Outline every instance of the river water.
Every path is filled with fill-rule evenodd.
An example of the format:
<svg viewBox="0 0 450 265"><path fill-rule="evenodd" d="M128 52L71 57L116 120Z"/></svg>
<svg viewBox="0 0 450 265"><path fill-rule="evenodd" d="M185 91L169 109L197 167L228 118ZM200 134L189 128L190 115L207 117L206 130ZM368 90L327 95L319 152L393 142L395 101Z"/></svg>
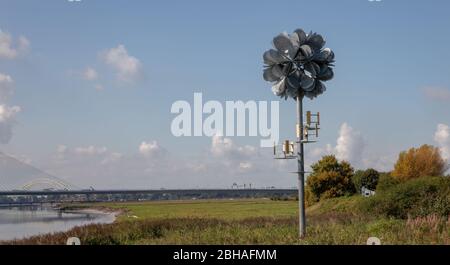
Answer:
<svg viewBox="0 0 450 265"><path fill-rule="evenodd" d="M41 234L65 231L69 230L73 227L95 223L112 223L115 219L115 213L106 213L93 210L67 211L67 212L43 206L28 206L26 207L0 207L0 241L5 240L18 239Z"/></svg>

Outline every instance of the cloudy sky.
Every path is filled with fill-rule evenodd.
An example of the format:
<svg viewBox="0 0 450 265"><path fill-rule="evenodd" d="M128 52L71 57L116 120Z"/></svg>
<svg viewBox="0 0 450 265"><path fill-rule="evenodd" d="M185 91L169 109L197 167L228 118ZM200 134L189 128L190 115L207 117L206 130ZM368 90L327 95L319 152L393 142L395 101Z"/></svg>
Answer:
<svg viewBox="0 0 450 265"><path fill-rule="evenodd" d="M291 32L298 27L322 33L336 54L335 78L327 84L328 91L316 100L305 103L307 109L322 112L320 143L306 146L308 164L329 153L336 154L338 158L348 160L357 168L373 167L380 170L391 170L399 151L426 143L440 146L444 158L450 158L450 21L448 1L416 1L386 0L375 2L365 0L319 1L246 1L159 1L114 1L84 0L77 2L62 0L31 1L19 0L0 0L0 150L82 187L111 188L156 188L229 187L234 183L251 183L256 187L270 186L289 187L296 186L295 161L273 161L270 148L259 148L260 137L173 137L169 127L175 115L170 113L171 104L177 100L193 101L193 92L202 92L204 100L278 100L262 77L262 53L271 47L271 38L282 31ZM295 103L282 101L280 111L281 139L293 138L295 134Z"/></svg>

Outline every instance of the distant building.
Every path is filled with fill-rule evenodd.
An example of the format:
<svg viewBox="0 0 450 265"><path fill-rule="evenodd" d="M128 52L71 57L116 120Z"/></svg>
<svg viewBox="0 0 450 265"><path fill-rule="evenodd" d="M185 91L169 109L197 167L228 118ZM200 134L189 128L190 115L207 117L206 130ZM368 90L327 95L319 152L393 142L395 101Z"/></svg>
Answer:
<svg viewBox="0 0 450 265"><path fill-rule="evenodd" d="M375 196L373 195L375 195L375 191L368 189L367 188L363 186L361 189L361 195L365 197Z"/></svg>

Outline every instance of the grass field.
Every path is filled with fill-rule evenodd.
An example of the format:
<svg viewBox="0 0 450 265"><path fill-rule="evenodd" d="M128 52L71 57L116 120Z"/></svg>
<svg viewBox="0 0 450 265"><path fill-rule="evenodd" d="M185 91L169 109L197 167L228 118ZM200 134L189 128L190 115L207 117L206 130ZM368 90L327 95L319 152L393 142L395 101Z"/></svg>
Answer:
<svg viewBox="0 0 450 265"><path fill-rule="evenodd" d="M68 207L92 207L116 210L122 213L114 224L79 226L67 232L34 237L9 243L20 244L64 244L68 236L78 236L84 244L365 244L369 236L379 237L383 244L450 244L450 220L433 215L406 220L377 217L363 213L355 208L358 201L365 199L357 196L323 201L307 209L307 238L298 240L297 219L297 201L274 201L266 199L250 200L165 201L160 202L112 203L73 205Z"/></svg>
<svg viewBox="0 0 450 265"><path fill-rule="evenodd" d="M267 217L282 218L295 216L298 205L296 201L276 201L259 199L261 200L211 200L189 201L168 201L156 202L104 204L104 206L116 209L126 210L129 214L148 219L175 218L216 218L224 220L241 220L246 218L259 217ZM119 219L122 220L127 219L126 215L122 215Z"/></svg>

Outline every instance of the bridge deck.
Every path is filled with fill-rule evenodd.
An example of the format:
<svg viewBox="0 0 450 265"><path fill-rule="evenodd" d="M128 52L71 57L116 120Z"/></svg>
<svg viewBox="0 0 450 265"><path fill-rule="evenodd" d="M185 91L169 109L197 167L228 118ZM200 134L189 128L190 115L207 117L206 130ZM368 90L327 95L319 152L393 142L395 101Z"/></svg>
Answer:
<svg viewBox="0 0 450 265"><path fill-rule="evenodd" d="M200 193L204 194L219 193L225 193L229 194L236 193L243 194L241 193L252 194L260 193L271 194L294 194L298 191L295 189L166 189L161 189L157 190L79 190L35 191L16 190L12 191L0 191L0 196L14 196L53 195L85 195L108 194L176 194L196 194Z"/></svg>

